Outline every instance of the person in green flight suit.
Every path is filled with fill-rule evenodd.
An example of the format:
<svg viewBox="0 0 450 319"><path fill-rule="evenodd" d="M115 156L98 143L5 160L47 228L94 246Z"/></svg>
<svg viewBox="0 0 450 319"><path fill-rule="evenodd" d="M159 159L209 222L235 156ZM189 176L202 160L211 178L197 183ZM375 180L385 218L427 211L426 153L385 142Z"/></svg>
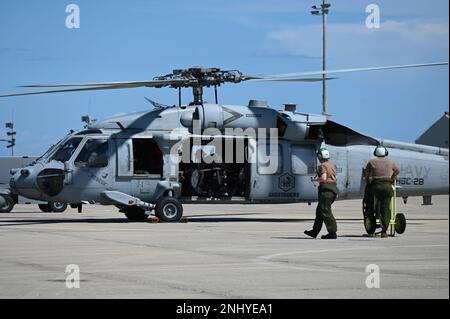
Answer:
<svg viewBox="0 0 450 319"><path fill-rule="evenodd" d="M307 230L303 233L311 237L316 238L321 230L324 222L329 233L321 237L323 239L337 239L337 224L332 212L332 206L339 192L336 184L337 180L336 166L330 161L331 156L328 150L322 147L317 154L320 164L317 175L316 177L312 178L312 181L319 181L318 198L318 204L316 210L316 216L313 228L312 230Z"/></svg>
<svg viewBox="0 0 450 319"><path fill-rule="evenodd" d="M393 191L392 184L395 179L400 173L400 169L394 161L386 158L389 154L388 150L383 146L380 145L375 148L374 153L375 158L369 161L364 172L366 182L369 184L370 193L378 200L378 205L380 205L380 216L382 229L381 236L383 238L388 238L387 231L390 223L391 215L390 203L393 196Z"/></svg>

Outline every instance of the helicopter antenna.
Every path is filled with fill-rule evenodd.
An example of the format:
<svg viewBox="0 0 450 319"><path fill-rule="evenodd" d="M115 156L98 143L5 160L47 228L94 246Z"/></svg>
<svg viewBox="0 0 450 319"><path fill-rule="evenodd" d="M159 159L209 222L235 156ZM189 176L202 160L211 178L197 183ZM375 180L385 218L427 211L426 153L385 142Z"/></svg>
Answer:
<svg viewBox="0 0 450 319"><path fill-rule="evenodd" d="M175 107L175 105L171 106L162 104L154 101L146 97L143 98L150 103L156 110L161 110L167 108Z"/></svg>

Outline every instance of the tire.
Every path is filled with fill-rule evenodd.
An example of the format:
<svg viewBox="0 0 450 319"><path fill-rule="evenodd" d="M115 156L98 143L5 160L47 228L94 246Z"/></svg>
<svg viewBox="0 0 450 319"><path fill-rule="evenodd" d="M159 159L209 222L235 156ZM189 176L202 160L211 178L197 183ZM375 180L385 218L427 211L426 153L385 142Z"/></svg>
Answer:
<svg viewBox="0 0 450 319"><path fill-rule="evenodd" d="M375 216L371 215L368 215L364 216L364 226L366 230L367 234L372 235L375 233L377 226L376 224L376 220Z"/></svg>
<svg viewBox="0 0 450 319"><path fill-rule="evenodd" d="M367 234L372 235L375 233L376 229L377 228L375 215L371 211L370 213L368 205L365 199L363 199L362 205L363 217L363 221Z"/></svg>
<svg viewBox="0 0 450 319"><path fill-rule="evenodd" d="M51 208L49 204L38 204L39 209L43 212L46 213L48 213L52 211Z"/></svg>
<svg viewBox="0 0 450 319"><path fill-rule="evenodd" d="M399 234L403 234L405 232L406 228L406 218L404 214L400 213L399 212L396 216L395 221L395 232Z"/></svg>
<svg viewBox="0 0 450 319"><path fill-rule="evenodd" d="M10 213L14 207L15 203L12 197L8 195L0 195L1 196L2 196L5 201L5 203L4 204L0 206L0 213Z"/></svg>
<svg viewBox="0 0 450 319"><path fill-rule="evenodd" d="M183 208L180 202L176 198L170 197L163 197L156 203L155 212L156 216L161 220L167 222L178 222L182 218L183 212Z"/></svg>
<svg viewBox="0 0 450 319"><path fill-rule="evenodd" d="M148 215L147 214L146 215L144 210L136 206L128 206L123 209L124 213L130 222L142 222L147 220L148 219Z"/></svg>
<svg viewBox="0 0 450 319"><path fill-rule="evenodd" d="M68 204L67 203L55 202L49 202L48 204L50 208L51 211L56 213L60 213L64 212L67 208Z"/></svg>

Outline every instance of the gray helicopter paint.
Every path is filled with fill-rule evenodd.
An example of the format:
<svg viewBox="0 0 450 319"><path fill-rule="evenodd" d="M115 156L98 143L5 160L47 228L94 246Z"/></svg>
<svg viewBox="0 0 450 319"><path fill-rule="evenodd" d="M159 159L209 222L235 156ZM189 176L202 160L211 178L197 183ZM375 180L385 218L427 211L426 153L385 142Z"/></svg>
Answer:
<svg viewBox="0 0 450 319"><path fill-rule="evenodd" d="M394 148L394 142L390 142L389 154L389 158L395 161L401 168L401 172L398 181L398 196L420 196L427 195L448 194L449 189L448 184L448 168L449 164L448 160L448 156L435 154L444 151L432 148L425 147L424 150L433 151L434 154L426 153ZM348 165L350 174L346 198L359 198L363 195L365 184L363 180L363 170L370 159L374 157L372 153L374 148L370 146L347 146L349 156ZM408 145L402 142L400 145L404 148Z"/></svg>
<svg viewBox="0 0 450 319"><path fill-rule="evenodd" d="M351 177L348 175L353 171L349 169L349 151L348 147L337 147L326 145L326 146L330 152L332 162L336 165L337 175L337 186L339 190L339 198L344 198L348 197L351 190L349 187L350 179Z"/></svg>
<svg viewBox="0 0 450 319"><path fill-rule="evenodd" d="M31 164L38 158L36 157L22 156L24 157L0 157L0 194L7 195L18 195L10 190L11 171L18 170ZM20 195L16 198L18 204L45 204L46 202L34 200ZM5 199L1 196L0 197L0 201Z"/></svg>
<svg viewBox="0 0 450 319"><path fill-rule="evenodd" d="M278 114L277 110L267 107L257 107L230 105L203 104L205 105L198 106L199 119L202 124L202 128L205 129L209 127L214 127L219 129L228 128L271 128L276 127L276 121Z"/></svg>
<svg viewBox="0 0 450 319"><path fill-rule="evenodd" d="M11 194L10 185L11 174L11 170L18 170L29 165L37 159L36 157L0 157L0 194L9 195ZM26 203L30 202L30 200L19 195L18 203Z"/></svg>
<svg viewBox="0 0 450 319"><path fill-rule="evenodd" d="M75 152L74 153L70 161L73 176L77 177L72 179L72 183L70 184L70 188L75 190L74 192L79 194L78 202L82 201L86 198L91 202L101 202L100 195L102 191L114 189L113 181L113 177L110 169L113 165L113 160L111 157L112 152L110 140L109 142L108 154L108 167L92 168L80 168L75 165L74 161L77 157L85 145L88 139L108 140L108 136L97 136L93 137L85 136ZM70 197L70 192L66 196Z"/></svg>
<svg viewBox="0 0 450 319"><path fill-rule="evenodd" d="M320 125L326 122L325 116L304 114L286 111L277 111L268 107L230 106L210 104L201 106L174 107L150 112L142 112L111 118L90 126L89 129L100 129L103 134L92 134L83 136L83 140L66 164L49 160L59 146L76 133L66 137L52 150L35 164L29 167L30 175L26 177L17 172L14 176L11 186L25 196L40 200L82 203L119 204L101 194L106 191L116 191L136 197L145 202L154 203L168 192L173 192L174 196L180 196L181 185L178 179L178 164L173 166L170 150L175 143L193 136L193 116L198 112L202 127L214 127L222 131L228 128L276 128L278 118L282 118L287 125L286 133L279 141L280 154L279 167L275 173L265 174L264 167L257 161L250 165L250 191L247 198L242 199L247 202L311 202L317 200L317 185L311 182L311 177L315 176L318 164L315 153L321 146L327 146L330 150L332 158L338 169L338 186L340 190L339 199L361 198L365 187L362 171L368 161L372 158L373 146L357 145L338 147L324 144L321 140L312 141L304 140L311 125ZM379 141L389 147L390 157L398 163L402 169L399 181L399 196L448 194L448 151L437 148L391 141ZM163 176L134 176L133 171L133 146L130 138L144 138L153 139L158 145L163 155ZM109 145L108 167L103 168L77 168L74 164L74 160L87 140L93 138L107 138ZM45 168L53 168L65 171L65 184L63 190L55 196L49 197L39 190L36 183L37 174ZM270 139L253 144L257 155L261 147L271 143ZM174 128L177 129L176 139L172 139Z"/></svg>

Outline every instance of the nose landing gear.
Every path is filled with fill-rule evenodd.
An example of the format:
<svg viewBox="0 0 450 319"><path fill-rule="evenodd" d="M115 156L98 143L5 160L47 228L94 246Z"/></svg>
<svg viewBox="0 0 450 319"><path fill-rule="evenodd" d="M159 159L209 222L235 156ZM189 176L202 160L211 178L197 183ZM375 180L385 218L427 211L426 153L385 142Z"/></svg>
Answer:
<svg viewBox="0 0 450 319"><path fill-rule="evenodd" d="M15 204L15 203L12 197L8 195L1 194L0 197L1 197L0 202L0 213L10 213L13 208Z"/></svg>

